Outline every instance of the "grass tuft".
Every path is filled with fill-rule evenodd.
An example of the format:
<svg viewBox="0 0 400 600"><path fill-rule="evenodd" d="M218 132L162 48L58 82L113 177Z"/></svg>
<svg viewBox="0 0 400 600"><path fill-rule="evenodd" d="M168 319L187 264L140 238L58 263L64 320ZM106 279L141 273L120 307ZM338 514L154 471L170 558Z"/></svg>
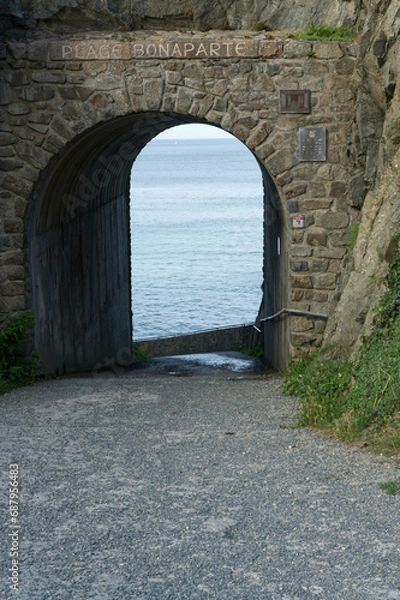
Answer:
<svg viewBox="0 0 400 600"><path fill-rule="evenodd" d="M324 25L317 25L310 23L305 31L299 32L295 32L294 35L297 39L312 41L352 41L357 35L353 29L344 27L335 27Z"/></svg>

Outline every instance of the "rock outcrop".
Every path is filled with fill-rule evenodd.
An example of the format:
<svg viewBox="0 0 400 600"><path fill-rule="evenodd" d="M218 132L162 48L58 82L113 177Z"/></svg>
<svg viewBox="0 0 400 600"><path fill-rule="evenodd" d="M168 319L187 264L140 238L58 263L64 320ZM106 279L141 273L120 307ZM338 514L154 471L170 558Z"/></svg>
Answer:
<svg viewBox="0 0 400 600"><path fill-rule="evenodd" d="M400 234L400 86L399 82L400 68L400 9L398 1L372 2L363 27L359 68L359 88L354 128L353 147L355 170L351 203L360 208L359 231L352 256L343 267L343 277L339 303L326 332L326 338L341 354L357 351L364 336L370 332L373 321L373 309L383 292L385 276Z"/></svg>
<svg viewBox="0 0 400 600"><path fill-rule="evenodd" d="M318 23L322 22L332 25L352 25L360 15L360 0L308 0L304 2L295 2L288 0L163 0L71 0L8 0L0 10L4 28L21 27L29 29L40 29L63 32L87 29L118 29L123 30L146 29L157 29L172 30L181 28L188 29L194 28L204 31L212 29L246 29L263 28L271 30L282 29L301 29L312 21Z"/></svg>

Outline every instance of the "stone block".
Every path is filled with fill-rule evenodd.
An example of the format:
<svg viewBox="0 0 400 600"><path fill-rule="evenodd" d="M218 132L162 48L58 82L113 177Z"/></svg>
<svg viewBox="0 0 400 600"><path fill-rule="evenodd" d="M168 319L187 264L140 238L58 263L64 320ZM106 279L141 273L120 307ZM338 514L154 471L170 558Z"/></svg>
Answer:
<svg viewBox="0 0 400 600"><path fill-rule="evenodd" d="M26 72L21 70L18 71L8 72L5 78L12 86L21 86L29 84L30 80Z"/></svg>
<svg viewBox="0 0 400 600"><path fill-rule="evenodd" d="M7 297L7 302L11 313L12 312L18 312L26 310L26 303L25 296L23 295L16 295L18 296L13 296Z"/></svg>
<svg viewBox="0 0 400 600"><path fill-rule="evenodd" d="M45 64L48 59L48 41L36 41L28 43L28 59L31 61L43 61Z"/></svg>
<svg viewBox="0 0 400 600"><path fill-rule="evenodd" d="M24 254L23 250L19 250L3 251L1 249L1 235L0 238L0 252L2 252L0 255L0 266L13 265L24 265Z"/></svg>
<svg viewBox="0 0 400 600"><path fill-rule="evenodd" d="M28 114L31 112L31 107L25 104L21 103L10 103L7 108L7 112L12 115L16 115L16 116Z"/></svg>
<svg viewBox="0 0 400 600"><path fill-rule="evenodd" d="M14 144L16 140L16 137L11 133L4 132L0 132L0 146L6 146Z"/></svg>
<svg viewBox="0 0 400 600"><path fill-rule="evenodd" d="M13 147L11 146L0 146L0 157L9 157L17 155Z"/></svg>
<svg viewBox="0 0 400 600"><path fill-rule="evenodd" d="M92 93L93 89L88 88L80 86L65 86L59 88L59 92L61 96L64 100L77 100L86 101Z"/></svg>
<svg viewBox="0 0 400 600"><path fill-rule="evenodd" d="M53 119L51 125L53 130L61 136L67 140L71 139L74 135L74 134L68 122L60 116L56 115Z"/></svg>
<svg viewBox="0 0 400 600"><path fill-rule="evenodd" d="M35 146L26 142L21 141L17 146L17 152L20 158L24 160L34 167L39 169L43 169L47 166L49 155L41 149Z"/></svg>
<svg viewBox="0 0 400 600"><path fill-rule="evenodd" d="M296 200L289 200L286 204L287 211L290 213L295 213L299 212L299 202ZM289 227L291 224L290 219L289 221Z"/></svg>
<svg viewBox="0 0 400 600"><path fill-rule="evenodd" d="M294 332L300 332L309 331L314 329L314 322L311 318L301 317L296 317L292 316L291 319L291 330Z"/></svg>
<svg viewBox="0 0 400 600"><path fill-rule="evenodd" d="M12 94L10 86L8 83L0 83L0 105L8 105L12 100Z"/></svg>
<svg viewBox="0 0 400 600"><path fill-rule="evenodd" d="M307 190L307 184L301 183L294 184L286 187L285 188L285 195L287 199L297 197L304 194Z"/></svg>
<svg viewBox="0 0 400 600"><path fill-rule="evenodd" d="M303 300L305 292L304 290L296 288L297 289L291 289L290 292L290 300L293 302L298 302Z"/></svg>
<svg viewBox="0 0 400 600"><path fill-rule="evenodd" d="M328 272L326 273L313 275L312 279L313 281L313 288L316 289L331 290L335 289L336 285L336 274Z"/></svg>
<svg viewBox="0 0 400 600"><path fill-rule="evenodd" d="M176 112L182 114L186 114L189 112L192 102L192 98L184 88L180 88L177 95L176 102ZM212 103L212 99L210 97L210 108Z"/></svg>
<svg viewBox="0 0 400 600"><path fill-rule="evenodd" d="M335 233L337 232L329 234L329 242L331 245L335 247L340 246L348 246L349 242L349 233L350 232L346 231L345 232Z"/></svg>
<svg viewBox="0 0 400 600"><path fill-rule="evenodd" d="M311 181L308 186L308 191L310 196L314 198L323 198L327 196L325 185L323 182L313 181Z"/></svg>
<svg viewBox="0 0 400 600"><path fill-rule="evenodd" d="M5 296L17 296L21 294L24 294L25 289L25 285L24 282L18 281L15 281L11 282L7 282L0 284L0 293Z"/></svg>
<svg viewBox="0 0 400 600"><path fill-rule="evenodd" d="M61 140L58 136L54 134L49 134L43 144L43 148L47 151L55 154L56 153L63 149L65 145L65 141Z"/></svg>
<svg viewBox="0 0 400 600"><path fill-rule="evenodd" d="M298 157L294 151L291 148L285 147L281 148L268 157L267 166L268 170L274 175L279 174L287 170L292 168L299 161Z"/></svg>
<svg viewBox="0 0 400 600"><path fill-rule="evenodd" d="M47 101L55 97L55 91L53 87L47 86L30 86L19 91L18 98L24 100L28 102L32 102Z"/></svg>
<svg viewBox="0 0 400 600"><path fill-rule="evenodd" d="M347 227L349 223L349 216L347 212L343 211L328 211L323 213L316 216L315 220L316 226L320 227L324 229L342 229Z"/></svg>
<svg viewBox="0 0 400 600"><path fill-rule="evenodd" d="M298 244L303 243L304 239L304 232L301 230L292 230L291 235L292 243L294 244Z"/></svg>
<svg viewBox="0 0 400 600"><path fill-rule="evenodd" d="M291 278L291 287L293 288L312 289L313 287L312 280L310 276L308 275L292 275Z"/></svg>
<svg viewBox="0 0 400 600"><path fill-rule="evenodd" d="M66 79L66 75L58 71L54 72L45 71L41 72L33 73L31 76L32 81L40 83L52 83L61 84L65 83Z"/></svg>
<svg viewBox="0 0 400 600"><path fill-rule="evenodd" d="M305 333L293 333L291 336L291 342L293 346L300 346L313 344L317 341L317 337L318 336Z"/></svg>
<svg viewBox="0 0 400 600"><path fill-rule="evenodd" d="M23 266L15 266L11 265L4 268L4 272L7 277L10 281L23 281L25 277L25 270Z"/></svg>
<svg viewBox="0 0 400 600"><path fill-rule="evenodd" d="M311 264L311 270L317 272L325 272L328 270L329 266L329 261L325 259L321 259L317 260L313 260Z"/></svg>
<svg viewBox="0 0 400 600"><path fill-rule="evenodd" d="M34 123L27 123L28 127L34 131L41 134L46 134L49 128L48 126L40 124Z"/></svg>
<svg viewBox="0 0 400 600"><path fill-rule="evenodd" d="M13 158L0 158L0 171L13 171L22 168L23 164L20 160Z"/></svg>
<svg viewBox="0 0 400 600"><path fill-rule="evenodd" d="M290 40L284 44L283 55L285 59L301 58L305 59L312 50L312 43L308 41L296 40Z"/></svg>
<svg viewBox="0 0 400 600"><path fill-rule="evenodd" d="M315 41L313 44L314 57L320 59L325 60L338 59L342 58L344 54L342 48L338 42L329 42Z"/></svg>
<svg viewBox="0 0 400 600"><path fill-rule="evenodd" d="M346 183L341 181L333 181L331 185L330 193L330 197L335 198L342 198L346 197L348 189Z"/></svg>
<svg viewBox="0 0 400 600"><path fill-rule="evenodd" d="M256 126L251 132L249 137L246 143L248 147L252 149L258 146L263 143L272 131L272 127L270 123L266 122L262 122Z"/></svg>
<svg viewBox="0 0 400 600"><path fill-rule="evenodd" d="M310 199L301 199L300 204L301 210L312 210L329 209L332 204L332 199L322 198L312 198Z"/></svg>
<svg viewBox="0 0 400 600"><path fill-rule="evenodd" d="M10 236L6 235L0 235L0 252L6 252L11 246L11 241Z"/></svg>
<svg viewBox="0 0 400 600"><path fill-rule="evenodd" d="M4 232L7 233L23 233L24 229L24 225L22 219L18 218L6 218L4 221Z"/></svg>
<svg viewBox="0 0 400 600"><path fill-rule="evenodd" d="M312 256L313 252L313 249L307 246L298 246L296 245L291 248L290 252L292 257L308 257Z"/></svg>
<svg viewBox="0 0 400 600"><path fill-rule="evenodd" d="M355 67L355 59L348 57L343 58L337 61L335 66L336 72L339 75L352 75L354 71Z"/></svg>
<svg viewBox="0 0 400 600"><path fill-rule="evenodd" d="M322 302L327 302L329 297L329 293L325 291L317 290L305 290L304 295L304 299L306 300L324 303Z"/></svg>
<svg viewBox="0 0 400 600"><path fill-rule="evenodd" d="M307 271L309 270L309 266L308 261L301 261L291 260L290 265L292 271L296 272Z"/></svg>
<svg viewBox="0 0 400 600"><path fill-rule="evenodd" d="M335 248L321 247L317 247L314 251L314 255L315 257L331 259L342 259L346 252L346 248L340 247Z"/></svg>
<svg viewBox="0 0 400 600"><path fill-rule="evenodd" d="M167 71L166 74L166 82L170 85L176 85L182 83L183 79L183 77L182 73L173 71Z"/></svg>
<svg viewBox="0 0 400 600"><path fill-rule="evenodd" d="M26 43L22 42L8 42L7 47L12 57L13 58L17 60L27 58L28 54L27 49L28 47Z"/></svg>

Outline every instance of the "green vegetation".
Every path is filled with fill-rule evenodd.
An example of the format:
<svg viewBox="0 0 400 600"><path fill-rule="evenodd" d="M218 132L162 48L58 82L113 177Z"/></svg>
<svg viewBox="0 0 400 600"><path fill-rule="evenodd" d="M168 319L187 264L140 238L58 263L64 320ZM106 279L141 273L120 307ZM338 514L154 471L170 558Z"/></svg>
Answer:
<svg viewBox="0 0 400 600"><path fill-rule="evenodd" d="M312 23L310 23L305 31L294 33L294 37L302 40L317 41L352 41L357 35L353 29L344 27L334 27L323 25L319 25L317 26Z"/></svg>
<svg viewBox="0 0 400 600"><path fill-rule="evenodd" d="M350 248L354 248L355 245L359 234L359 223L355 223L357 224L352 225L349 236L349 240Z"/></svg>
<svg viewBox="0 0 400 600"><path fill-rule="evenodd" d="M292 364L285 376L284 389L285 393L300 396L299 425L316 427L327 431L339 439L350 441L365 439L371 449L382 454L391 455L400 453L400 244L396 252L387 277L387 291L375 310L376 323L374 332L363 344L357 357L352 361L331 357L328 350L320 351L312 356Z"/></svg>
<svg viewBox="0 0 400 600"><path fill-rule="evenodd" d="M250 348L246 346L242 347L240 347L240 352L241 352L246 355L257 358L264 358L264 350L262 346L257 346L253 348Z"/></svg>
<svg viewBox="0 0 400 600"><path fill-rule="evenodd" d="M258 32L267 30L268 28L266 23L262 21L255 21L257 22L253 22L251 28L252 30Z"/></svg>
<svg viewBox="0 0 400 600"><path fill-rule="evenodd" d="M138 342L134 342L132 348L132 356L133 360L138 361L144 361L150 359L148 351L141 347L139 343Z"/></svg>
<svg viewBox="0 0 400 600"><path fill-rule="evenodd" d="M400 493L400 481L396 481L395 480L391 481L388 481L379 485L380 489L384 490L387 494L395 496L396 495Z"/></svg>
<svg viewBox="0 0 400 600"><path fill-rule="evenodd" d="M26 332L33 326L34 318L31 312L22 313L11 319L7 320L0 332L0 394L4 394L14 388L32 383L41 372L38 354L34 352L31 356L27 358L21 355L20 349L25 337Z"/></svg>

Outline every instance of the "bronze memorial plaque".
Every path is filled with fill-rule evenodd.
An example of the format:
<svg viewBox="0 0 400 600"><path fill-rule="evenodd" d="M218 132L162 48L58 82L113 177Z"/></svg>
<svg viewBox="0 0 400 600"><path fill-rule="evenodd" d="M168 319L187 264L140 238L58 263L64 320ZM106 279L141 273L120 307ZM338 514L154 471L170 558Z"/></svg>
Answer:
<svg viewBox="0 0 400 600"><path fill-rule="evenodd" d="M309 127L307 128L300 128L300 161L326 161L326 127Z"/></svg>
<svg viewBox="0 0 400 600"><path fill-rule="evenodd" d="M311 111L311 94L310 90L280 90L280 113L290 113L294 114L298 113L303 114L309 114Z"/></svg>

